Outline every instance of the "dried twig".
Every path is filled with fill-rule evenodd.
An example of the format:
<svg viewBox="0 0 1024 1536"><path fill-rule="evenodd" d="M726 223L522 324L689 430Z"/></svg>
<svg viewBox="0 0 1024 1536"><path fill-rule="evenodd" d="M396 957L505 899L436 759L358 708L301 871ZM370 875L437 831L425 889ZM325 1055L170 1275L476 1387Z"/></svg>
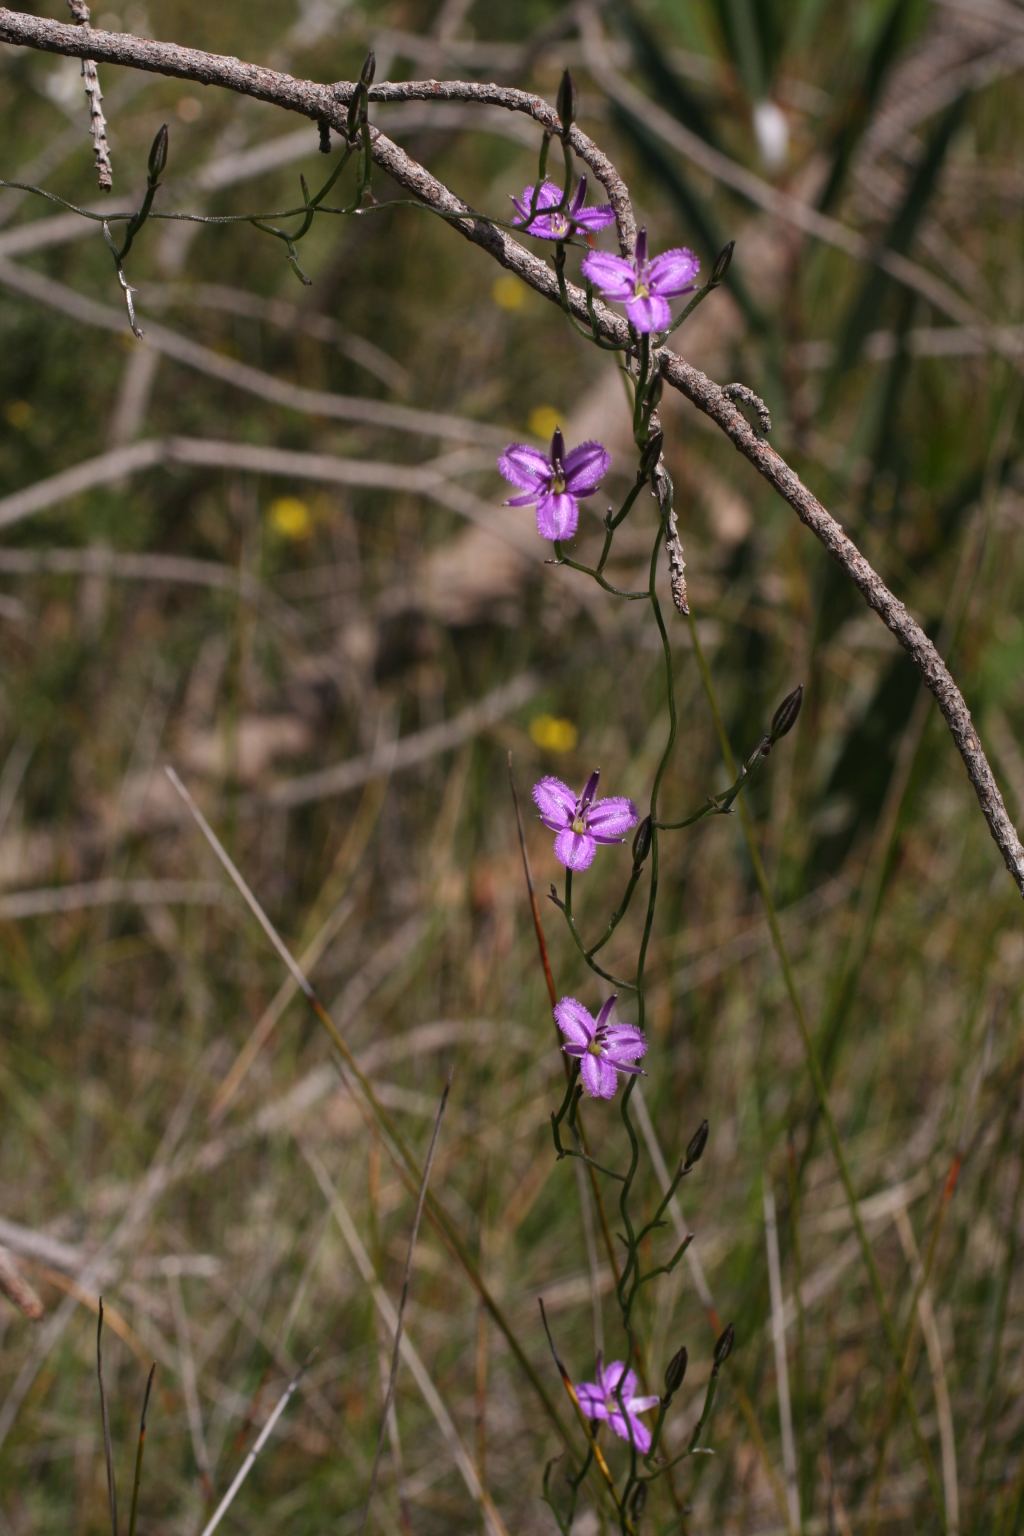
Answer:
<svg viewBox="0 0 1024 1536"><path fill-rule="evenodd" d="M271 804L292 807L344 793L378 776L413 766L469 741L522 707L538 690L540 683L535 674L525 673L494 690L450 720L384 745L380 748L329 768L288 780L268 792L266 798Z"/></svg>
<svg viewBox="0 0 1024 1536"><path fill-rule="evenodd" d="M314 1355L310 1355L296 1376L291 1379L216 1510L202 1532L202 1536L211 1536L232 1503L252 1468L258 1456L299 1385Z"/></svg>
<svg viewBox="0 0 1024 1536"><path fill-rule="evenodd" d="M775 1201L767 1167L762 1167L764 1212L774 1350L783 1458L790 1529L794 1536L801 1531L801 1517L789 1382L780 1260Z"/></svg>
<svg viewBox="0 0 1024 1536"><path fill-rule="evenodd" d="M402 1289L394 1333L394 1345L377 1446L371 1474L361 1532L365 1532L374 1493L393 1400L398 1368L404 1319L416 1243L425 1198L441 1123L451 1086L452 1072L450 1068L441 1099L423 1172L410 1237Z"/></svg>
<svg viewBox="0 0 1024 1536"><path fill-rule="evenodd" d="M106 134L106 124L102 106L102 93L99 84L97 66L94 58L82 58L81 70L88 102L98 184L104 192L112 191L112 168ZM90 32L90 9L84 0L67 0L75 23L85 31Z"/></svg>
<svg viewBox="0 0 1024 1536"><path fill-rule="evenodd" d="M29 1321L37 1321L45 1314L42 1301L15 1263L11 1254L5 1247L0 1246L0 1289Z"/></svg>
<svg viewBox="0 0 1024 1536"><path fill-rule="evenodd" d="M493 1536L507 1536L504 1524L480 1479L477 1468L406 1329L400 1336L399 1350L448 1445L466 1487L474 1501L481 1505ZM327 1201L358 1268L371 1293L375 1305L391 1336L397 1336L397 1313L379 1280L349 1212L314 1148L304 1138L297 1138L297 1143Z"/></svg>
<svg viewBox="0 0 1024 1536"><path fill-rule="evenodd" d="M33 917L59 914L119 904L134 905L193 905L220 906L224 904L224 888L213 882L170 880L124 880L109 878L97 881L16 892L0 897L0 921L13 921Z"/></svg>
<svg viewBox="0 0 1024 1536"><path fill-rule="evenodd" d="M946 1522L949 1536L958 1536L960 1521L955 1434L942 1347L930 1294L913 1231L905 1205L896 1205L893 1214L898 1236L917 1288L917 1310L926 1347L933 1381L939 1430Z"/></svg>

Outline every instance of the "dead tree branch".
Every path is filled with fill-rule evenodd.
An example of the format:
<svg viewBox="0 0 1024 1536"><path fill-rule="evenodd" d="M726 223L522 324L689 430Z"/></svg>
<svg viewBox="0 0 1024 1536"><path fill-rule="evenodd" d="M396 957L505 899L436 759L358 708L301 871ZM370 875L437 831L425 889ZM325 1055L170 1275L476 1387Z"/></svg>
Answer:
<svg viewBox="0 0 1024 1536"><path fill-rule="evenodd" d="M96 61L90 57L83 57L81 71L85 86L85 93L88 101L98 183L102 191L111 192L113 184L112 168L106 134L106 124L102 106L102 93L99 82ZM86 32L90 32L90 9L84 0L67 0L76 25Z"/></svg>
<svg viewBox="0 0 1024 1536"><path fill-rule="evenodd" d="M963 698L934 645L840 527L780 455L756 433L722 388L665 347L657 357L663 377L724 431L734 446L787 502L838 563L913 660L937 702L962 757L992 835L1019 890L1024 896L1024 849L1011 822ZM321 83L303 80L233 58L110 32L89 32L0 7L0 41L145 70L206 85L217 85L297 113L344 134L347 108L358 86L353 82ZM389 138L373 130L372 159L404 189L551 302L561 303L555 271L472 209ZM544 129L557 130L560 122L553 108L537 95L492 84L425 81L372 86L369 102L409 100L476 102L527 114ZM631 253L637 228L626 186L608 157L575 124L568 135L573 151L603 185L615 210L620 247ZM601 336L623 347L630 341L625 320L597 302L593 309ZM587 297L580 288L567 284L568 308L582 325L588 325Z"/></svg>

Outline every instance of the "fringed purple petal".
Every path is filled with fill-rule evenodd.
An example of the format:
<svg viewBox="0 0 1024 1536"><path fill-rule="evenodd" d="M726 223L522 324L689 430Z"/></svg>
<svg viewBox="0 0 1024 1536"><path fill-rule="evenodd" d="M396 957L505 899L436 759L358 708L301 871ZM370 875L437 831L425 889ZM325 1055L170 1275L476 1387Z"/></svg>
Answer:
<svg viewBox="0 0 1024 1536"><path fill-rule="evenodd" d="M589 1012L577 999L568 996L561 999L554 1009L554 1016L559 1028L573 1044L586 1048L594 1037L595 1029L595 1022Z"/></svg>
<svg viewBox="0 0 1024 1536"><path fill-rule="evenodd" d="M605 1025L603 1040L608 1056L622 1057L627 1060L637 1058L645 1054L648 1048L648 1043L642 1030L635 1024ZM597 1023L601 1024L600 1014Z"/></svg>
<svg viewBox="0 0 1024 1536"><path fill-rule="evenodd" d="M630 1414L630 1421L632 1428L632 1441L638 1452L645 1455L650 1448L651 1442L651 1433L640 1420ZM608 1417L608 1422L615 1433L628 1442L631 1440L630 1429L622 1415L618 1412L613 1412Z"/></svg>
<svg viewBox="0 0 1024 1536"><path fill-rule="evenodd" d="M575 871L583 871L590 867L596 851L596 844L593 838L586 834L577 834L567 829L560 832L555 840L554 851L556 858L566 867Z"/></svg>
<svg viewBox="0 0 1024 1536"><path fill-rule="evenodd" d="M575 1390L583 1413L589 1419L607 1419L608 1415L603 1395L598 1385L587 1383L582 1383L575 1386Z"/></svg>
<svg viewBox="0 0 1024 1536"><path fill-rule="evenodd" d="M581 271L606 297L620 301L630 298L635 290L636 274L633 264L625 258L608 253L593 251L581 263Z"/></svg>
<svg viewBox="0 0 1024 1536"><path fill-rule="evenodd" d="M601 1029L606 1025L617 1002L617 994L612 993L605 1001L600 1010L595 1022L596 1028Z"/></svg>
<svg viewBox="0 0 1024 1536"><path fill-rule="evenodd" d="M556 206L561 200L561 189L551 181L545 181L541 187L537 202L537 213ZM532 183L524 189L521 199L511 198L520 216L513 219L513 223L518 225L528 222L534 190ZM535 217L535 222L529 225L529 232L534 233L540 220Z"/></svg>
<svg viewBox="0 0 1024 1536"><path fill-rule="evenodd" d="M588 831L597 839L615 841L638 823L638 809L633 801L625 797L608 797L594 803L587 811L586 822Z"/></svg>
<svg viewBox="0 0 1024 1536"><path fill-rule="evenodd" d="M641 1397L635 1397L627 1402L627 1410L632 1414L648 1411L659 1406L661 1399L657 1394Z"/></svg>
<svg viewBox="0 0 1024 1536"><path fill-rule="evenodd" d="M588 1093L594 1097L609 1099L614 1098L617 1088L617 1079L615 1071L610 1064L591 1054L587 1054L583 1059L581 1069L581 1077Z"/></svg>
<svg viewBox="0 0 1024 1536"><path fill-rule="evenodd" d="M616 1388L623 1375L624 1365L622 1361L614 1361L602 1370L601 1382L606 1396L614 1398ZM623 1399L628 1402L628 1395Z"/></svg>
<svg viewBox="0 0 1024 1536"><path fill-rule="evenodd" d="M543 495L538 501L536 518L538 534L549 540L562 540L571 538L575 534L578 524L578 504L575 496L568 492Z"/></svg>
<svg viewBox="0 0 1024 1536"><path fill-rule="evenodd" d="M677 296L691 287L700 269L699 259L688 248L673 248L652 259L648 269L647 280L650 294L667 298Z"/></svg>
<svg viewBox="0 0 1024 1536"><path fill-rule="evenodd" d="M586 1054L588 1047L569 1043L562 1046L562 1048L565 1054L572 1058L579 1058Z"/></svg>
<svg viewBox="0 0 1024 1536"><path fill-rule="evenodd" d="M550 481L552 470L550 462L540 451L530 445L520 444L510 444L498 458L497 467L504 478L523 489L538 492L544 489Z"/></svg>
<svg viewBox="0 0 1024 1536"><path fill-rule="evenodd" d="M579 810L584 811L590 807L596 795L600 777L600 772L599 768L592 771L585 784L579 800Z"/></svg>
<svg viewBox="0 0 1024 1536"><path fill-rule="evenodd" d="M582 209L573 216L573 221L576 226L590 232L595 233L613 223L615 219L614 208L610 205L600 205Z"/></svg>
<svg viewBox="0 0 1024 1536"><path fill-rule="evenodd" d="M594 441L586 441L569 452L563 462L567 490L577 496L591 494L596 488L611 465L611 455L601 443Z"/></svg>
<svg viewBox="0 0 1024 1536"><path fill-rule="evenodd" d="M652 294L648 297L629 297L625 305L628 318L638 332L645 334L660 330L668 326L671 321L671 309L666 299Z"/></svg>
<svg viewBox="0 0 1024 1536"><path fill-rule="evenodd" d="M545 824L552 830L558 831L570 826L575 815L576 805L576 796L568 786L553 776L545 776L534 785L532 797Z"/></svg>

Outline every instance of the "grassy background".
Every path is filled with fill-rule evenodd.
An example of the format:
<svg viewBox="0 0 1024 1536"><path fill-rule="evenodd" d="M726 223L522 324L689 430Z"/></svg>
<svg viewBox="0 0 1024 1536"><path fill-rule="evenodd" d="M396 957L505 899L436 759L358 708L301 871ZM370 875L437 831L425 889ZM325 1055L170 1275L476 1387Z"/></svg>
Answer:
<svg viewBox="0 0 1024 1536"><path fill-rule="evenodd" d="M448 1065L455 1077L432 1182L553 1394L559 1386L538 1322L539 1294L576 1379L593 1375L595 1286L609 1356L621 1350L603 1249L590 1265L575 1169L553 1159L546 1122L562 1080L525 894L504 763L512 748L522 795L542 771L645 799L667 729L658 653L641 618L413 491L342 489L235 471L164 466L102 485L4 529L1 551L151 552L216 562L227 587L48 572L0 574L0 1186L7 1237L52 1319L69 1293L84 1299L53 1343L0 1299L0 1403L31 1382L0 1455L0 1533L101 1531L108 1519L93 1353L96 1292L113 1311L105 1364L124 1506L145 1369L158 1360L139 1529L195 1536L298 1360L320 1348L301 1392L226 1520L233 1531L357 1531L378 1429L387 1338L309 1162L327 1170L389 1295L398 1296L413 1202L331 1068L320 1027L292 1001L222 1120L209 1113L218 1087L284 979L282 967L163 781L165 761L181 771L295 953L301 953L341 901L343 920L312 974L338 1025L421 1156ZM692 410L664 402L694 607L736 753L750 750L784 692L806 683L802 717L749 798L891 1309L907 1330L916 1257L933 1243L931 1353L916 1338L908 1364L923 1429L965 1531L1017 1533L1024 1507L1020 1237L1023 1154L1020 907L944 727L909 663L789 510ZM580 81L582 123L620 165L655 247L687 242L706 264L726 238L738 240L731 278L679 336L682 351L721 382L741 378L767 398L777 443L940 644L967 698L1017 824L1024 813L1024 565L1019 370L913 294L711 182L586 65L571 14L552 4L167 5L93 20L326 78L352 78L371 43L383 77L502 77L553 96L567 59ZM651 958L647 1102L669 1165L706 1115L712 1139L682 1201L720 1313L737 1327L709 1440L715 1452L678 1477L691 1531L784 1529L766 1463L784 1475L762 1198L773 1189L789 1313L788 1356L802 1521L808 1531L868 1528L881 1449L877 1521L891 1531L942 1528L903 1412L889 1435L895 1376L822 1128L736 817L709 823L667 844ZM753 171L938 274L983 317L1022 336L1020 11L1012 6L638 0L599 13L611 65L678 122ZM414 404L508 431L601 436L616 452L612 493L629 484L629 415L614 370L548 307L423 213L399 209L316 224L302 248L305 290L275 243L250 227L148 226L129 259L143 326L160 321L232 360L314 389ZM149 372L128 332L91 329L0 284L0 497L133 438L182 433L408 466L430 462L492 509L504 498L491 450L292 412L164 358ZM417 1250L408 1327L511 1532L553 1530L538 1485L557 1444L526 1379L426 1223ZM324 175L312 126L303 160L209 193L201 169L302 127L262 106L175 83L102 69L119 208L140 186L150 138L168 120L171 153L159 206L225 213L294 206L297 174ZM77 65L7 48L0 55L0 173L96 201ZM289 811L269 797L275 784L435 725L527 670L539 680L529 704L452 752ZM474 205L500 216L536 167L524 124L425 126L380 122ZM409 1373L401 1371L396 1408L413 1530L475 1529L481 1521ZM685 1341L691 1368L670 1420L669 1445L682 1443L700 1408L713 1339L685 1267L640 1312L653 1379ZM726 783L685 627L673 618L681 731L663 806L682 816ZM11 258L111 307L122 301L96 226L88 235ZM577 885L577 912L597 932L627 876L628 853L609 851ZM558 990L599 999L549 904L543 914ZM786 163L763 163L751 107L770 96L789 125ZM655 527L644 498L621 536L616 574L632 581ZM18 916L10 893L99 883L55 915ZM54 214L40 201L2 192L0 240ZM624 1156L618 1118L599 1107L588 1123L602 1161ZM387 1450L374 1522L400 1529L395 1459ZM526 829L539 890L556 875L548 834ZM631 964L641 915L630 913L609 950L612 967ZM596 551L601 525L586 513L577 548ZM673 1506L651 1499L648 1528L663 1529ZM602 1528L587 1493L576 1529ZM371 371L353 336L386 354ZM641 1204L659 1199L646 1161Z"/></svg>

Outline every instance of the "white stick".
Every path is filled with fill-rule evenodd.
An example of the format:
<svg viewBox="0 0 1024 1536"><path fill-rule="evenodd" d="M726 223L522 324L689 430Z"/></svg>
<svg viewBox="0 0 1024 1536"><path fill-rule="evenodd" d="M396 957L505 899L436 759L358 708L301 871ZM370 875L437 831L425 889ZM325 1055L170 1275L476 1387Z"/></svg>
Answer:
<svg viewBox="0 0 1024 1536"><path fill-rule="evenodd" d="M795 1533L801 1530L801 1520L787 1359L785 1320L775 1202L767 1170L763 1170L763 1195L773 1334L784 1470L791 1529Z"/></svg>
<svg viewBox="0 0 1024 1536"><path fill-rule="evenodd" d="M299 1384L303 1373L302 1371L290 1381L255 1443L247 1455L234 1479L217 1509L204 1529L201 1536L211 1536L243 1484L263 1447Z"/></svg>

